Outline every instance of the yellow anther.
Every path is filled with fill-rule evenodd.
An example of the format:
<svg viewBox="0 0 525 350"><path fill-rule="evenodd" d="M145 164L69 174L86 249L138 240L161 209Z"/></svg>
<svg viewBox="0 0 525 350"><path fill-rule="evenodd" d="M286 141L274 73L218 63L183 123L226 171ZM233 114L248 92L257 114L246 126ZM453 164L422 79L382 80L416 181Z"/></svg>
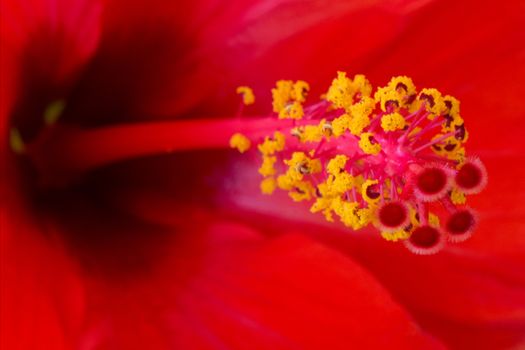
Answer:
<svg viewBox="0 0 525 350"><path fill-rule="evenodd" d="M289 173L289 172L286 173L281 175L277 177L277 185L280 189L285 190L287 191L292 189L294 184L297 181L291 177Z"/></svg>
<svg viewBox="0 0 525 350"><path fill-rule="evenodd" d="M353 96L351 86L351 80L347 77L345 72L338 71L337 76L332 82L326 95L326 99L330 102L337 108L348 108L352 104L352 100Z"/></svg>
<svg viewBox="0 0 525 350"><path fill-rule="evenodd" d="M353 116L349 123L349 129L352 134L358 136L360 136L364 129L370 125L370 122L369 117L363 114L359 114Z"/></svg>
<svg viewBox="0 0 525 350"><path fill-rule="evenodd" d="M354 229L358 229L360 225L359 222L359 217L357 213L360 205L356 202L352 202L344 201L339 197L333 200L332 207L333 211L338 215L341 221L345 226L350 227Z"/></svg>
<svg viewBox="0 0 525 350"><path fill-rule="evenodd" d="M374 109L376 104L375 100L370 97L364 97L357 103L352 105L349 110L352 117L354 117L362 115L367 117L371 114Z"/></svg>
<svg viewBox="0 0 525 350"><path fill-rule="evenodd" d="M304 128L302 127L295 127L290 130L290 135L291 135L299 139L300 140L302 140L303 136Z"/></svg>
<svg viewBox="0 0 525 350"><path fill-rule="evenodd" d="M390 91L392 91L392 89L387 86L388 87L378 87L375 93L374 94L374 100L376 103L380 103L383 97L383 95Z"/></svg>
<svg viewBox="0 0 525 350"><path fill-rule="evenodd" d="M338 137L344 134L344 132L348 129L350 122L351 118L348 114L344 114L339 117L334 119L331 124L332 124L332 131L334 136Z"/></svg>
<svg viewBox="0 0 525 350"><path fill-rule="evenodd" d="M349 202L343 200L339 197L335 198L333 198L330 204L331 208L337 215L341 217L344 216L344 204ZM358 203L354 202L356 204L356 208L358 207Z"/></svg>
<svg viewBox="0 0 525 350"><path fill-rule="evenodd" d="M286 106L282 109L281 109L278 115L279 119L293 119L297 120L301 119L304 115L304 112L303 107L300 102L296 101L284 105Z"/></svg>
<svg viewBox="0 0 525 350"><path fill-rule="evenodd" d="M340 174L343 171L348 160L348 157L345 155L337 155L329 161L326 168L329 174L336 176Z"/></svg>
<svg viewBox="0 0 525 350"><path fill-rule="evenodd" d="M375 217L375 208L370 202L368 208L360 208L357 213L359 218L359 223L360 227L358 228L364 227L371 223Z"/></svg>
<svg viewBox="0 0 525 350"><path fill-rule="evenodd" d="M378 202L381 198L379 191L379 189L377 189L377 191L372 192L371 189L372 186L376 186L378 184L378 180L367 179L361 186L361 194L363 198L367 203L374 204Z"/></svg>
<svg viewBox="0 0 525 350"><path fill-rule="evenodd" d="M318 159L311 159L309 163L310 172L313 174L314 174L318 173L322 171L322 165L320 160Z"/></svg>
<svg viewBox="0 0 525 350"><path fill-rule="evenodd" d="M305 81L298 81L294 83L290 80L281 80L276 83L276 88L272 89L272 100L273 112L278 113L279 119L301 119L304 114L302 103L305 101L309 86Z"/></svg>
<svg viewBox="0 0 525 350"><path fill-rule="evenodd" d="M366 181L363 175L358 175L354 177L354 182L356 187L360 188L365 181ZM358 164L359 162L359 161L355 163Z"/></svg>
<svg viewBox="0 0 525 350"><path fill-rule="evenodd" d="M345 226L350 227L354 230L360 229L368 225L371 221L371 214L372 212L370 208L360 208L358 203L354 202L349 202L343 201L341 207L337 213Z"/></svg>
<svg viewBox="0 0 525 350"><path fill-rule="evenodd" d="M447 112L448 115L454 117L458 116L459 118L460 105L460 101L453 97L449 95L447 95L443 97L443 101L445 105Z"/></svg>
<svg viewBox="0 0 525 350"><path fill-rule="evenodd" d="M459 189L454 188L451 193L450 196L452 203L456 205L461 205L466 203L466 198L465 194L458 190Z"/></svg>
<svg viewBox="0 0 525 350"><path fill-rule="evenodd" d="M303 130L301 140L303 142L320 142L323 137L323 132L321 128L319 128L319 125L306 125Z"/></svg>
<svg viewBox="0 0 525 350"><path fill-rule="evenodd" d="M460 136L459 132L461 132L461 139L459 139L459 137L454 137L455 140L459 143L464 143L468 140L469 134L467 130L465 129L464 122L462 118L458 113L456 116L452 117L452 121L445 120L442 125L442 133L458 132L458 136Z"/></svg>
<svg viewBox="0 0 525 350"><path fill-rule="evenodd" d="M453 118L452 125L457 126L463 125L464 123L464 121L462 117L458 114L457 114L453 116Z"/></svg>
<svg viewBox="0 0 525 350"><path fill-rule="evenodd" d="M289 80L281 80L276 82L276 88L271 89L273 102L272 101L273 108L274 113L280 113L286 106L291 99L292 95L293 87L293 82Z"/></svg>
<svg viewBox="0 0 525 350"><path fill-rule="evenodd" d="M285 164L289 165L291 168L300 165L304 164L308 162L309 158L304 152L294 152L289 160L285 160Z"/></svg>
<svg viewBox="0 0 525 350"><path fill-rule="evenodd" d="M251 141L245 136L240 133L235 133L230 139L230 147L236 149L241 153L243 153L250 149L251 145Z"/></svg>
<svg viewBox="0 0 525 350"><path fill-rule="evenodd" d="M432 150L437 154L444 156L448 156L456 153L460 147L460 142L453 135L431 146ZM443 134L436 134L432 139L433 142L438 139L443 137Z"/></svg>
<svg viewBox="0 0 525 350"><path fill-rule="evenodd" d="M458 115L458 116L454 118L453 125L453 130L450 131L458 132L457 136L455 136L456 140L463 144L467 142L469 138L469 133L465 127L463 119Z"/></svg>
<svg viewBox="0 0 525 350"><path fill-rule="evenodd" d="M342 194L351 189L354 185L354 180L352 176L348 173L346 171L338 174L334 176L334 179L332 183L332 191L338 193L338 194Z"/></svg>
<svg viewBox="0 0 525 350"><path fill-rule="evenodd" d="M321 132L328 140L333 134L333 128L331 122L327 121L324 119L322 119L318 126L321 131Z"/></svg>
<svg viewBox="0 0 525 350"><path fill-rule="evenodd" d="M284 149L285 145L285 139L286 141L285 135L278 131L274 132L274 138L275 146L277 151L281 151Z"/></svg>
<svg viewBox="0 0 525 350"><path fill-rule="evenodd" d="M358 75L355 75L352 81L353 88L354 88L356 92L360 94L362 98L365 97L369 97L371 94L372 90L372 86L365 76L360 74L356 74Z"/></svg>
<svg viewBox="0 0 525 350"><path fill-rule="evenodd" d="M332 208L333 198L329 197L318 197L320 198L316 198L316 200L310 208L310 212L315 213L322 211L324 216L327 221L332 222L333 222Z"/></svg>
<svg viewBox="0 0 525 350"><path fill-rule="evenodd" d="M406 122L404 118L401 114L397 113L389 113L391 114L384 115L381 119L381 126L385 132L391 131L402 130L406 126Z"/></svg>
<svg viewBox="0 0 525 350"><path fill-rule="evenodd" d="M395 242L399 240L405 240L409 238L410 236L410 232L408 232L402 229L397 231L391 232L381 232L381 236L386 240Z"/></svg>
<svg viewBox="0 0 525 350"><path fill-rule="evenodd" d="M380 103L381 110L385 111L389 108L395 110L403 106L403 97L397 90L387 87L378 89L374 96L375 100Z"/></svg>
<svg viewBox="0 0 525 350"><path fill-rule="evenodd" d="M273 138L265 137L265 139L262 143L258 145L258 150L264 155L271 155L275 153L283 150L285 145L285 138L284 134L280 133L281 132L276 131Z"/></svg>
<svg viewBox="0 0 525 350"><path fill-rule="evenodd" d="M255 96L252 89L250 87L246 86L241 86L237 87L236 92L238 94L242 94L243 101L244 105L250 105L254 103L255 101Z"/></svg>
<svg viewBox="0 0 525 350"><path fill-rule="evenodd" d="M360 137L359 143L359 147L363 150L363 152L367 154L376 155L381 151L381 147L379 143L375 142L374 143L372 142L373 138L373 134L368 132L366 133L362 133Z"/></svg>
<svg viewBox="0 0 525 350"><path fill-rule="evenodd" d="M289 160L284 161L289 167L288 171L293 178L298 180L302 180L302 176L306 174L313 174L318 173L322 170L322 166L319 159L312 159L307 156L304 152L294 152Z"/></svg>
<svg viewBox="0 0 525 350"><path fill-rule="evenodd" d="M276 185L276 180L272 177L268 177L264 179L263 179L260 184L260 189L263 194L270 195L275 191L277 184Z"/></svg>
<svg viewBox="0 0 525 350"><path fill-rule="evenodd" d="M327 198L331 198L335 196L337 194L332 191L333 176L329 176L325 182L320 183L317 187L319 194L320 192L321 197Z"/></svg>
<svg viewBox="0 0 525 350"><path fill-rule="evenodd" d="M348 122L348 127L351 133L357 136L359 136L365 128L369 126L370 123L369 116L375 107L375 102L372 98L368 97L363 97L360 102L353 105L349 108L351 119L349 123Z"/></svg>
<svg viewBox="0 0 525 350"><path fill-rule="evenodd" d="M274 141L268 137L266 137L264 141L260 144L258 146L258 150L264 155L274 154L276 150L275 151Z"/></svg>
<svg viewBox="0 0 525 350"><path fill-rule="evenodd" d="M354 183L354 179L351 175L346 172L344 172L337 175L338 176L329 175L326 181L321 183L317 186L318 190L322 197L328 198L332 198L341 197L341 195L353 188Z"/></svg>
<svg viewBox="0 0 525 350"><path fill-rule="evenodd" d="M423 103L428 112L430 112L429 119L433 119L447 110L441 94L437 89L430 88L430 89L425 88L421 90L416 101L414 102L418 105L418 109Z"/></svg>
<svg viewBox="0 0 525 350"><path fill-rule="evenodd" d="M300 80L298 82L297 80L293 86L292 98L296 101L301 103L305 102L306 97L308 92L310 88L308 83L304 81Z"/></svg>
<svg viewBox="0 0 525 350"><path fill-rule="evenodd" d="M446 156L448 159L456 161L460 163L464 161L466 156L466 152L464 147L460 146L461 147L456 147L454 151L446 153Z"/></svg>
<svg viewBox="0 0 525 350"><path fill-rule="evenodd" d="M295 201L297 202L311 199L315 190L311 183L307 181L299 181L294 184L294 188L289 192L289 196Z"/></svg>
<svg viewBox="0 0 525 350"><path fill-rule="evenodd" d="M454 161L462 162L465 158L465 149L462 145L462 142L468 137L465 131L466 136L464 140L462 141L457 140L454 136L450 136L450 137L437 144L436 144L431 147L434 152L439 155L444 156L451 160L456 160ZM432 138L432 141L442 136L440 133Z"/></svg>
<svg viewBox="0 0 525 350"><path fill-rule="evenodd" d="M274 165L277 160L276 156L271 156L263 155L263 160L262 164L258 170L261 175L266 177L269 176L275 175L276 171L274 167Z"/></svg>
<svg viewBox="0 0 525 350"><path fill-rule="evenodd" d="M416 92L416 88L411 78L410 78L406 76L396 76L398 77L393 77L390 81L388 85L388 87L394 90L398 91L399 94L405 98L402 99L406 100L407 97L415 94Z"/></svg>
<svg viewBox="0 0 525 350"><path fill-rule="evenodd" d="M419 226L418 214L416 210L412 207L410 207L409 211L410 223L412 226L412 228Z"/></svg>
<svg viewBox="0 0 525 350"><path fill-rule="evenodd" d="M431 226L438 227L438 229L440 225L440 221L438 216L432 213L429 213L429 216L428 221Z"/></svg>
<svg viewBox="0 0 525 350"><path fill-rule="evenodd" d="M369 97L372 91L372 87L371 85L364 75L355 75L352 81L347 77L345 72L341 72L339 71L337 76L333 81L326 95L326 99L333 104L334 108L344 108L347 112L354 102L354 96L359 96L362 98Z"/></svg>
<svg viewBox="0 0 525 350"><path fill-rule="evenodd" d="M419 226L420 226L420 218L418 217L418 213L415 209L411 207L409 211L410 221L412 227L411 231L415 228ZM440 225L439 217L433 213L429 213L428 219L428 223L432 226L437 227L441 226Z"/></svg>

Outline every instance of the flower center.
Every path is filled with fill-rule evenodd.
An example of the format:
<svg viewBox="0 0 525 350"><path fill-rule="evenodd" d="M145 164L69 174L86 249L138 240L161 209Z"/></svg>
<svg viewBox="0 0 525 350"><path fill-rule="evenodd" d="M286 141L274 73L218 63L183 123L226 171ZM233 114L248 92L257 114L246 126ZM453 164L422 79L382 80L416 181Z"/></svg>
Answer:
<svg viewBox="0 0 525 350"><path fill-rule="evenodd" d="M464 204L466 192L462 189L480 181L471 179L470 159L466 157L464 145L469 137L459 112L459 101L450 96L443 96L435 89L422 89L418 93L410 77L395 77L384 87L378 88L375 92L367 79L360 74L349 79L343 71L339 73L320 102L309 105L304 104L309 87L305 81L280 80L272 90L273 111L279 120L293 123L276 127L272 133L258 139L248 134L236 133L231 140L231 146L245 153L255 143L262 160L260 169L262 194L270 194L278 189L286 191L294 201L312 201L310 212L321 212L327 221L333 222L337 217L345 226L356 230L373 223L381 230L383 238L396 241L414 236L413 246L438 247L442 240L438 217L428 210L436 204L441 204L451 213L456 212L456 205ZM452 188L454 176L458 185Z"/></svg>
<svg viewBox="0 0 525 350"><path fill-rule="evenodd" d="M443 96L436 89L422 89L418 93L410 77L395 77L372 95L373 87L363 75L356 75L352 80L340 71L322 100L310 105L305 105L309 85L303 81L279 81L272 91L274 116L241 119L242 106L254 103L255 96L250 88L243 86L237 90L244 98L236 118L207 120L199 119L110 126L96 129L80 130L65 127L56 122L63 105L58 104L52 108L46 118L47 129L29 144L24 144L16 130L11 134L12 149L28 156L44 178L66 181L90 170L116 162L134 158L182 151L234 147L244 154L255 144L261 159L259 172L262 177L260 188L263 194L272 194L276 189L285 190L294 201L311 201L310 212L321 212L328 222L337 218L344 225L355 230L374 224L382 231L382 236L390 240L409 239L413 246L436 247L440 241L439 218L429 210L434 204L442 204L451 214L456 212L456 206L465 204L465 195L479 192L486 183L485 169L479 160L466 157L464 145L468 138L463 119L459 116L459 102L451 96ZM449 222L454 232L463 228L464 222L455 217Z"/></svg>

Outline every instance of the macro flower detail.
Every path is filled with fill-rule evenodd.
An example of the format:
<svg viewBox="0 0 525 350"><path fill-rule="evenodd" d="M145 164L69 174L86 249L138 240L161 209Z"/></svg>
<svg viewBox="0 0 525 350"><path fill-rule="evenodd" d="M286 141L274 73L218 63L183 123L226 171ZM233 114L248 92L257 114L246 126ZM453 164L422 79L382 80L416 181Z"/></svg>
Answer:
<svg viewBox="0 0 525 350"><path fill-rule="evenodd" d="M525 77L523 26L525 15L521 1L485 2L443 0L371 1L242 1L0 0L0 132L2 158L0 253L0 349L161 349L332 349L449 349L521 349L525 344L525 204L525 164L523 84ZM377 134L399 134L414 121L407 119L424 102L435 111L416 128L445 117L446 132L458 131L458 135L437 143L424 152L443 159L467 146L464 163L429 161L411 167L406 174L414 197L428 207L428 224L405 232L404 227L419 224L419 211L405 197L390 201L376 176L357 181L351 153L343 150L319 163L306 151L290 149L294 139L312 146L354 136L369 153L362 162L381 157L386 150ZM290 166L297 166L306 193L295 191L299 204L278 186ZM271 89L280 77L292 83L293 89L283 89L281 110L273 112ZM411 76L417 87L399 76L407 90L385 91L378 103L375 94L395 75ZM326 97L336 69L365 74L367 78L341 73L342 93L336 85L330 92L342 107L335 107ZM446 184L414 189L420 170ZM349 185L359 201L352 203L336 193ZM461 101L461 120L457 109L441 117L439 110L460 107L447 93ZM441 90L443 103L435 103L436 92L423 86ZM428 255L444 246L439 253L422 258L406 248ZM431 197L448 196L452 206ZM487 179L490 173L490 185L477 195ZM381 216L375 225L365 221ZM313 175L326 184L312 183ZM323 103L312 109L323 93ZM302 159L308 166L293 165ZM351 104L343 96L353 94ZM324 220L330 213L334 224Z"/></svg>
<svg viewBox="0 0 525 350"><path fill-rule="evenodd" d="M351 79L343 72L339 72L319 102L309 105L305 104L309 86L305 81L280 80L272 90L273 111L278 117L278 122L270 121L262 129L273 133L265 136L253 131L233 134L230 146L246 153L251 143L256 144L263 161L258 171L262 177L261 192L268 195L278 189L286 191L293 200L310 202L310 212L322 214L327 221L332 222L337 218L346 227L356 230L371 225L377 227L384 239L391 241L403 240L407 248L417 254L432 254L440 250L447 242L460 242L470 237L477 223L476 215L472 209L466 207L466 196L478 193L487 185L487 172L481 160L466 155L465 146L468 136L464 121L460 114L458 100L451 96L443 95L436 89L425 88L418 91L412 80L405 76L393 77L386 86L374 89L364 75L356 75Z"/></svg>

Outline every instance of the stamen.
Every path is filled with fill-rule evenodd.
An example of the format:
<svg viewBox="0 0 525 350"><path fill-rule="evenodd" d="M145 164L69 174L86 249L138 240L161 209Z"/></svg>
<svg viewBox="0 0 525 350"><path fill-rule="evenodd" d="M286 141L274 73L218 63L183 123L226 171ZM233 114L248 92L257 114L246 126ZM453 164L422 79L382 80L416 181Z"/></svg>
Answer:
<svg viewBox="0 0 525 350"><path fill-rule="evenodd" d="M254 104L255 100L255 96L252 89L250 87L244 86L239 86L236 90L237 93L242 95L243 99L243 104L246 105L250 105Z"/></svg>
<svg viewBox="0 0 525 350"><path fill-rule="evenodd" d="M327 221L333 222L338 218L343 225L356 230L372 223L380 229L382 237L391 241L405 240L408 247L417 254L430 254L440 249L444 242L439 217L428 210L438 205L445 205L448 211L453 213L457 211L456 205L465 203L466 196L483 183L483 167L474 161L467 161L464 145L468 135L459 112L459 101L450 96L443 97L437 89L423 89L418 92L411 79L403 76L393 78L386 86L378 88L373 95L371 85L362 74L350 78L343 72L338 72L324 96L325 100L305 107L308 86L305 82L279 81L272 91L274 112L278 118L296 118L292 128L283 125L277 129L282 136L281 148L277 149L273 138L250 138L258 147L262 160L259 172L263 177L261 188L263 193L273 192L272 184L275 176L278 188L287 192L296 201L312 200L311 213L322 213ZM455 179L456 187L451 188Z"/></svg>
<svg viewBox="0 0 525 350"><path fill-rule="evenodd" d="M230 147L235 148L241 153L243 153L247 151L251 146L251 141L245 136L239 133L235 133L231 138L230 141Z"/></svg>

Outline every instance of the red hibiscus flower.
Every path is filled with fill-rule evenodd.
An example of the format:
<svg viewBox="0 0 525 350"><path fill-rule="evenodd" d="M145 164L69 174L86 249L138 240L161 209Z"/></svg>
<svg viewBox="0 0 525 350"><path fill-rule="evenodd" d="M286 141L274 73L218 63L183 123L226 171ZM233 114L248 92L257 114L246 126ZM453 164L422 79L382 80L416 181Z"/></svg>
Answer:
<svg viewBox="0 0 525 350"><path fill-rule="evenodd" d="M1 319L0 344L5 349L253 349L444 348L510 348L523 346L525 330L524 190L523 143L520 139L525 113L521 98L524 78L523 4L511 1L499 4L444 1L233 2L93 1L1 1L0 124L2 143ZM235 113L235 86L249 83L258 95L253 113L265 114L270 103L269 88L280 78L308 80L318 96L337 70L366 74L375 85L386 83L392 75L407 74L421 85L434 86L458 98L470 131L469 150L483 158L490 175L490 186L470 203L482 214L479 226L472 239L423 258L373 235L318 223L291 203L257 195L256 165L231 153L221 135ZM125 139L130 130L136 131L134 142ZM167 122L149 129L147 122Z"/></svg>

